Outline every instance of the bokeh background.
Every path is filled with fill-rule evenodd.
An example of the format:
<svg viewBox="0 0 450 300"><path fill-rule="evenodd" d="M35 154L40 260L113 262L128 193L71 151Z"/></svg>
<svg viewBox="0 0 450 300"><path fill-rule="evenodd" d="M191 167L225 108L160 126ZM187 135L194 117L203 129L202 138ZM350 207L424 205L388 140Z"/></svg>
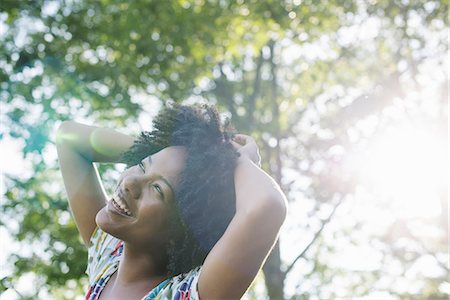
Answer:
<svg viewBox="0 0 450 300"><path fill-rule="evenodd" d="M0 2L1 204L0 299L81 299L87 283L84 273L87 255L70 214L56 155L55 130L62 121L71 120L112 128L133 135L150 128L152 119L161 107L171 101L187 103L216 103L224 117L230 117L237 131L254 136L260 147L264 169L280 184L290 202L289 215L273 252L247 294L246 299L445 299L450 296L448 238L448 40L448 1L378 0L272 0L121 1L117 0L18 1L4 0ZM101 164L99 168L107 190L111 190L123 166Z"/></svg>

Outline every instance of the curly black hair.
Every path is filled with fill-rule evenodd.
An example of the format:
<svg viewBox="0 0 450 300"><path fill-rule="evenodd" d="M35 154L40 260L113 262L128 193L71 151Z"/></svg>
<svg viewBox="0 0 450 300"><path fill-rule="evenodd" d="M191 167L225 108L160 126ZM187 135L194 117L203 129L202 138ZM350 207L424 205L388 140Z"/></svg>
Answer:
<svg viewBox="0 0 450 300"><path fill-rule="evenodd" d="M235 200L234 171L239 153L232 147L231 140L235 133L228 118L222 123L217 108L211 105L202 105L196 104L189 106L181 105L175 103L162 109L153 121L153 128L151 132L143 131L135 141L132 147L122 155L121 162L126 163L128 167L138 164L142 159L170 146L184 146L187 151L187 155L185 167L181 174L179 185L175 192L175 200L172 205L174 214L171 218L171 224L169 229L171 242L167 244L167 269L168 277L186 273L198 266L202 265L207 255L223 234L235 213Z"/></svg>

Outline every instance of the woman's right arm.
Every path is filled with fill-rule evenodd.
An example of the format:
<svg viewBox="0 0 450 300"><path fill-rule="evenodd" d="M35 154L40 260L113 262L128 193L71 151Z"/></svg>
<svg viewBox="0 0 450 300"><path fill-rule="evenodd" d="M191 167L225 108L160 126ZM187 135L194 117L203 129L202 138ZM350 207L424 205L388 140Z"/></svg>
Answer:
<svg viewBox="0 0 450 300"><path fill-rule="evenodd" d="M93 162L117 162L121 154L132 146L134 138L111 129L101 128L82 124L70 121L66 121L61 124L57 131L56 143L58 156L65 187L68 195L70 207L79 231L86 246L88 247L90 238L96 227L95 219L97 212L105 206L107 197L96 167Z"/></svg>

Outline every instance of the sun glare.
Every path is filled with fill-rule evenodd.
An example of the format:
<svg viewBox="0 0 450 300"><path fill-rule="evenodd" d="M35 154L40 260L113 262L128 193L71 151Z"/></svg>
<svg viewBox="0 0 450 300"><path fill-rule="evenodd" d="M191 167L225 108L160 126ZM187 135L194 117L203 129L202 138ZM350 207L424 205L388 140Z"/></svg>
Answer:
<svg viewBox="0 0 450 300"><path fill-rule="evenodd" d="M422 129L398 126L393 128L375 140L364 155L364 160L358 165L361 182L369 189L381 197L380 201L385 201L397 216L406 217L434 217L440 213L440 194L446 183L446 175L445 168L447 164L445 151L446 147L445 140L432 132Z"/></svg>

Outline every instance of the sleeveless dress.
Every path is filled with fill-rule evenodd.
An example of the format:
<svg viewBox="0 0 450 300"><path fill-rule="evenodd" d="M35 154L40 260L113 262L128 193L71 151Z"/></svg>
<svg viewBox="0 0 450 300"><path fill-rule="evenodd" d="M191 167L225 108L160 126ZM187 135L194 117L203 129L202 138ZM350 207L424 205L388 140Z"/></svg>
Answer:
<svg viewBox="0 0 450 300"><path fill-rule="evenodd" d="M89 279L89 289L86 295L86 300L97 300L108 281L118 268L122 255L124 245L122 241L108 234L97 227L94 232L90 240L91 244L88 250L88 264L86 272ZM186 274L167 279L154 288L140 300L149 300L153 299L162 300L198 300L197 282L201 271L201 267L197 267Z"/></svg>

